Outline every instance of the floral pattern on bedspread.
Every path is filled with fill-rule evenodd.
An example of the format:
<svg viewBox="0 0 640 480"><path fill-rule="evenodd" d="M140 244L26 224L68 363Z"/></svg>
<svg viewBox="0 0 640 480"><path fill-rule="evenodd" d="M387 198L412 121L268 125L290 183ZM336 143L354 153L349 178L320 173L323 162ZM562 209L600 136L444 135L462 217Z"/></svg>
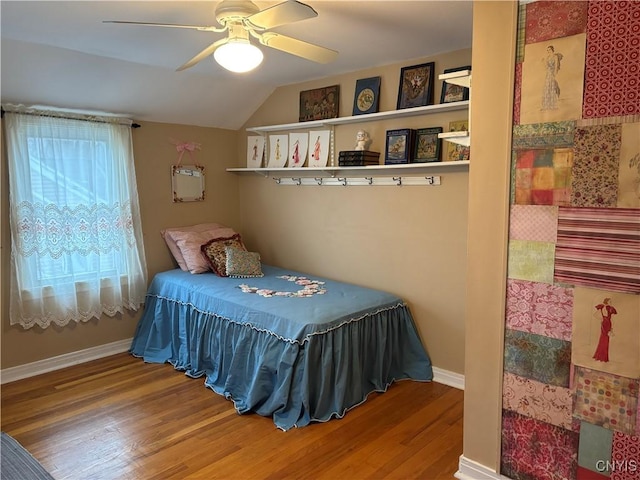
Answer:
<svg viewBox="0 0 640 480"><path fill-rule="evenodd" d="M246 284L242 284L238 286L244 293L248 293L257 294L266 298L273 297L309 297L316 294L320 295L326 293L326 289L321 286L326 282L315 280L311 280L304 276L285 275L275 277L292 282L304 288L296 291L279 291L268 289L253 287Z"/></svg>

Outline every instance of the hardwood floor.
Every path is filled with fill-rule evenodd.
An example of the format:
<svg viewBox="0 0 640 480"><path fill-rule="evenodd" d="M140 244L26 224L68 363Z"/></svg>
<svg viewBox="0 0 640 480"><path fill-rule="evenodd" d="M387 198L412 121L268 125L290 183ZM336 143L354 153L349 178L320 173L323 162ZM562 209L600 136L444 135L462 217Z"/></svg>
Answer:
<svg viewBox="0 0 640 480"><path fill-rule="evenodd" d="M191 379L167 365L148 364L125 353L4 385L1 391L1 427L31 452L56 479L82 480L225 479L452 479L462 450L463 391L440 384L404 381L393 384L385 394L372 394L365 403L351 410L342 418L285 432L278 430L270 419L256 415L237 415L231 402L204 387L202 379Z"/></svg>

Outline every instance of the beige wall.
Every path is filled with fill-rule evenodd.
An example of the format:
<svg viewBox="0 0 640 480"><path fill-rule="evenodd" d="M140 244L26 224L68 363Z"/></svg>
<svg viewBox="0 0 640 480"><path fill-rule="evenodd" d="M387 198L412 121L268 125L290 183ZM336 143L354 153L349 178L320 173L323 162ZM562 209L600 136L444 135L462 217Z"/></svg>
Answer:
<svg viewBox="0 0 640 480"><path fill-rule="evenodd" d="M149 275L174 267L173 260L159 233L162 228L214 221L239 228L239 211L237 207L237 179L224 171L234 163L237 140L237 131L155 123L143 123L141 127L133 130L134 151L144 239ZM3 369L130 338L133 334L140 312L92 320L88 322L60 327L53 326L44 330L38 327L27 330L9 324L9 296L10 246L7 163L3 141L0 171L2 181L0 218L1 266L0 282L2 286L0 312L2 321L1 342L1 365ZM201 151L197 152L197 157L205 167L206 182L206 196L204 202L172 203L170 168L177 159L177 152L170 139L201 143ZM189 160L184 156L183 164Z"/></svg>
<svg viewBox="0 0 640 480"><path fill-rule="evenodd" d="M421 336L436 367L462 374L464 370L464 338L468 170L461 168L456 170L434 169L433 174L442 176L442 186L301 186L277 185L271 179L244 175L240 179L240 203L243 237L250 247L261 253L264 262L314 274L390 291L404 298L410 306ZM434 57L420 59L277 89L246 124L254 126L297 122L299 91L336 84L340 85L340 116L351 116L356 79L381 75L380 111L395 110L401 67L435 60L436 75L446 69L470 64L471 50L464 50ZM396 128L413 128L439 126L447 128L449 121L468 118L466 110L425 116L336 126L336 151L353 149L357 130L364 127L374 138L370 150L384 152L386 130ZM239 136L238 166L246 166L246 133L243 129ZM435 103L439 103L441 82L436 81Z"/></svg>

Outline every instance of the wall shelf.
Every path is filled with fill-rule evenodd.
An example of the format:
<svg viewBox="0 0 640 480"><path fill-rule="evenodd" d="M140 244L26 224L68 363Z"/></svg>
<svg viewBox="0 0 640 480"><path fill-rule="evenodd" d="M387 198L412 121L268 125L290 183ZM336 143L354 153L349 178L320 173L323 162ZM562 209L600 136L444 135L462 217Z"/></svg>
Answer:
<svg viewBox="0 0 640 480"><path fill-rule="evenodd" d="M461 145L466 146L470 146L470 135L468 131L459 131L455 132L446 132L438 134L438 137L444 140Z"/></svg>
<svg viewBox="0 0 640 480"><path fill-rule="evenodd" d="M297 177L329 177L346 176L350 177L357 176L362 177L366 174L375 176L384 175L388 176L395 175L419 175L432 173L436 170L463 170L468 169L470 161L456 161L454 162L438 162L419 164L414 163L410 164L388 165L353 167L299 167L295 168L291 167L273 168L266 167L258 168L227 168L226 171L238 174L257 174L267 177Z"/></svg>
<svg viewBox="0 0 640 480"><path fill-rule="evenodd" d="M267 178L272 178L280 185L399 185L441 185L441 178L433 173L443 172L466 171L469 167L469 161L397 164L399 165L372 165L356 167L340 167L334 165L334 142L333 133L334 127L341 125L411 117L470 109L470 101L464 101L448 103L336 118L274 125L247 127L246 131L263 135L267 133L331 127L330 166L322 167L288 167L272 168L268 167L252 168L227 168L227 172L242 175L260 175ZM468 132L448 132L447 136L461 142L468 141ZM460 76L460 72L454 72L456 76ZM452 75L447 74L447 79Z"/></svg>
<svg viewBox="0 0 640 480"><path fill-rule="evenodd" d="M356 123L362 123L372 121L376 121L394 118L401 118L446 112L452 111L465 110L469 108L469 101L456 102L418 107L367 114L304 122L275 125L248 127L247 131L260 134L271 132L318 128Z"/></svg>
<svg viewBox="0 0 640 480"><path fill-rule="evenodd" d="M439 74L439 79L447 82L453 84L468 88L472 87L471 86L471 70L461 70L444 74Z"/></svg>
<svg viewBox="0 0 640 480"><path fill-rule="evenodd" d="M440 177L432 174L437 172L446 171L450 172L468 170L470 161L456 161L454 162L439 162L419 164L408 164L353 167L333 167L267 168L228 168L227 172L243 175L258 175L269 178L273 178L278 184L285 185L425 185L440 185Z"/></svg>

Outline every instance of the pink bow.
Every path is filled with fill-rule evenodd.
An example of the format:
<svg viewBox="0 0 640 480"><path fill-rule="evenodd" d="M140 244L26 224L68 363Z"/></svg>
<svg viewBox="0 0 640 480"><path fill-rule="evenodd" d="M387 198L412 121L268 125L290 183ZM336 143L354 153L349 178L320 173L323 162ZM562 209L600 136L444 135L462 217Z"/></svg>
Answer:
<svg viewBox="0 0 640 480"><path fill-rule="evenodd" d="M188 153L192 161L197 165L197 161L194 159L193 154L196 150L200 150L202 146L198 143L192 142L187 142L177 143L173 140L171 141L176 147L176 149L179 154L177 165L178 166L181 164L182 158L185 152L189 152Z"/></svg>

